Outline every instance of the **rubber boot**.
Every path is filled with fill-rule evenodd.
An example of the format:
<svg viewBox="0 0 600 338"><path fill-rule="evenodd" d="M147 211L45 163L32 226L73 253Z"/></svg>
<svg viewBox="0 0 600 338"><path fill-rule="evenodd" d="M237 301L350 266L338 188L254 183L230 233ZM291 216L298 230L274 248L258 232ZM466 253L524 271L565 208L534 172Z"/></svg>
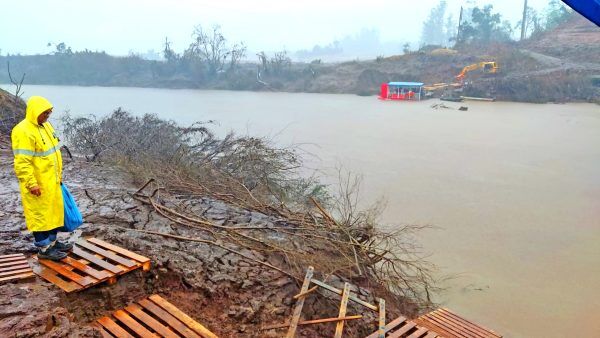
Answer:
<svg viewBox="0 0 600 338"><path fill-rule="evenodd" d="M65 242L64 243L57 240L54 243L51 247L52 248L59 251L64 252L69 252L73 249L73 245L71 243Z"/></svg>
<svg viewBox="0 0 600 338"><path fill-rule="evenodd" d="M41 248L37 255L39 259L45 259L55 261L59 261L67 257L67 253L57 250L50 246L46 247L48 248Z"/></svg>

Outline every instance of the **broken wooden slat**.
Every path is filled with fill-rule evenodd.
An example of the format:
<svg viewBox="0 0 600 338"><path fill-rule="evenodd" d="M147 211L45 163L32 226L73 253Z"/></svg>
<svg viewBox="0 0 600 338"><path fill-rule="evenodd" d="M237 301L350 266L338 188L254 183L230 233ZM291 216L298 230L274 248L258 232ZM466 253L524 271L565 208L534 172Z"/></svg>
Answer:
<svg viewBox="0 0 600 338"><path fill-rule="evenodd" d="M160 296L155 294L148 297L151 300L172 315L185 324L194 331L202 336L206 338L216 338L216 335L215 335L199 323L197 322Z"/></svg>
<svg viewBox="0 0 600 338"><path fill-rule="evenodd" d="M142 322L147 325L163 337L172 338L179 338L179 336L168 328L144 312L141 307L135 304L133 304L126 307L125 310L132 315Z"/></svg>
<svg viewBox="0 0 600 338"><path fill-rule="evenodd" d="M143 299L145 300L138 301L138 304L156 316L164 321L171 327L182 335L187 338L202 338L194 332L189 328L167 312L153 302L147 299Z"/></svg>
<svg viewBox="0 0 600 338"><path fill-rule="evenodd" d="M109 317L103 317L99 319L96 321L109 332L119 338L134 338L134 337L121 327Z"/></svg>
<svg viewBox="0 0 600 338"><path fill-rule="evenodd" d="M129 268L135 267L136 263L129 259L124 258L113 253L105 250L88 242L88 241L81 239L76 244L82 247L99 254L116 262Z"/></svg>
<svg viewBox="0 0 600 338"><path fill-rule="evenodd" d="M289 328L285 338L294 338L295 334L304 303L305 297L303 297L298 299L295 307L293 313ZM305 293L308 289L310 285L314 269L312 266L309 266L304 280L301 288L300 293Z"/></svg>

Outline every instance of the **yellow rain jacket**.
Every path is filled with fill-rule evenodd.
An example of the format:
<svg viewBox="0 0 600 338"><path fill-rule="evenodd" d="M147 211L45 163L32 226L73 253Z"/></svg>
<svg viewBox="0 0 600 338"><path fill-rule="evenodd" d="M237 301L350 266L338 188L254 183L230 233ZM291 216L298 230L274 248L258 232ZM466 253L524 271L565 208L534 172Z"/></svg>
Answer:
<svg viewBox="0 0 600 338"><path fill-rule="evenodd" d="M63 226L64 220L64 211L62 191L60 184L62 180L62 158L59 148L59 140L56 136L53 128L49 122L39 125L37 119L40 114L53 107L51 103L43 97L35 96L28 99L25 119L14 127L11 135L14 158L14 168L19 182L26 223L29 231L47 231ZM36 196L28 190L35 186L40 186L41 196Z"/></svg>

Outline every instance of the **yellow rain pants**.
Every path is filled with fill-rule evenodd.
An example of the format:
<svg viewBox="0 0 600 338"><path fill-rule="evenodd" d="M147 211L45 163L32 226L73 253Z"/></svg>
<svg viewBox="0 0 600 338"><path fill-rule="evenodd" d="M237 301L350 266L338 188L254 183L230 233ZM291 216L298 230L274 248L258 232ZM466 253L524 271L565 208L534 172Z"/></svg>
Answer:
<svg viewBox="0 0 600 338"><path fill-rule="evenodd" d="M14 158L14 168L19 182L26 224L29 231L46 231L62 227L64 222L64 210L62 192L60 184L62 180L62 158L59 148L59 141L51 124L47 122L40 125L37 121L39 115L53 107L51 103L43 97L34 96L28 99L25 119L14 127L11 135ZM39 185L42 194L38 196L31 193L29 189Z"/></svg>

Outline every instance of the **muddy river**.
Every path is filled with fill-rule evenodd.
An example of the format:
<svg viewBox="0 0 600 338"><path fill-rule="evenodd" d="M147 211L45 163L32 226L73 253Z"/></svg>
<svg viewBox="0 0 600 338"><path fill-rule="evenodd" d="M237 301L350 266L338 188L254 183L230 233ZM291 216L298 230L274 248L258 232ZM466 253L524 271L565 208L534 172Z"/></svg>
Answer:
<svg viewBox="0 0 600 338"><path fill-rule="evenodd" d="M280 145L298 144L306 155L308 168L331 180L338 166L363 175L363 203L370 203L383 196L389 202L382 219L389 226L400 223L432 224L438 228L421 234L423 248L444 273L455 277L443 285L447 289L436 297L442 304L508 337L541 337L600 336L600 106L589 104L550 104L542 105L494 102L445 103L451 107L468 106L468 111L430 108L436 101L404 103L381 102L374 98L349 95L303 94L90 87L26 86L26 95L45 95L54 103L57 113L68 110L75 114L105 114L119 106L136 113L155 113L183 124L199 120L215 120L220 134L231 129L244 134L267 136Z"/></svg>

